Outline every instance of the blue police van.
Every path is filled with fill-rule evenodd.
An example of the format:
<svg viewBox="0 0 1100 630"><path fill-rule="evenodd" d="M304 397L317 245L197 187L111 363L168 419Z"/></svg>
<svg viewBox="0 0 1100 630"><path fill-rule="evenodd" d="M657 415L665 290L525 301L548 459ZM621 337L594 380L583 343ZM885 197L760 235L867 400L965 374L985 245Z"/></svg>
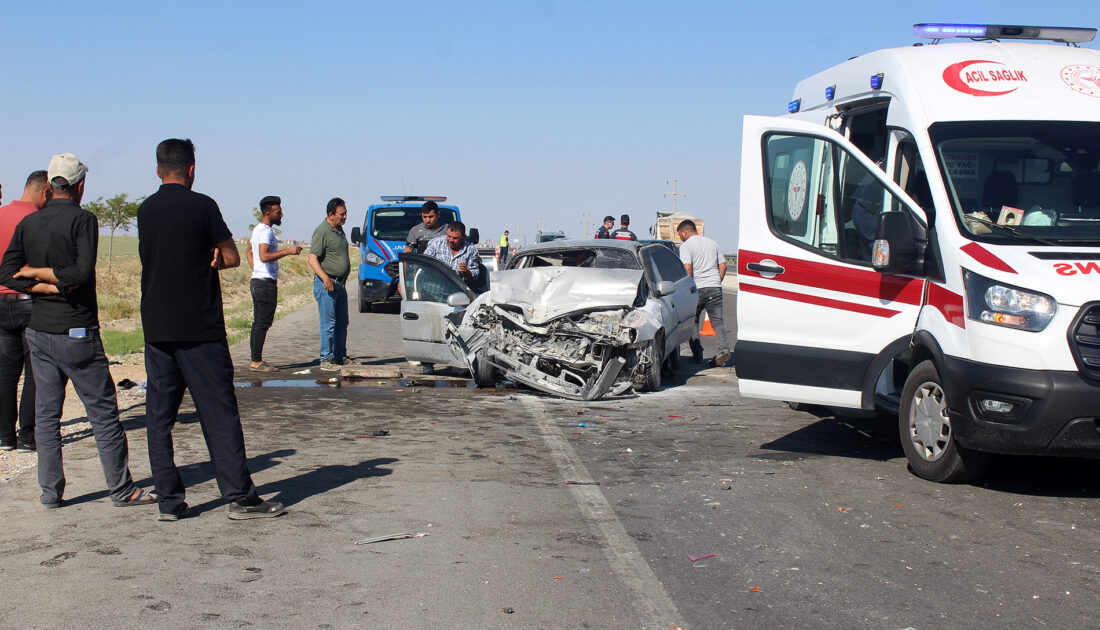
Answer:
<svg viewBox="0 0 1100 630"><path fill-rule="evenodd" d="M354 227L351 232L351 242L359 247L360 254L359 275L359 312L371 312L373 303L398 302L401 298L397 290L397 257L404 249L409 230L421 221L421 207L425 201L435 201L438 205L441 223L445 224L461 220L458 206L444 204L446 196L381 196L382 203L369 206L362 228Z"/></svg>

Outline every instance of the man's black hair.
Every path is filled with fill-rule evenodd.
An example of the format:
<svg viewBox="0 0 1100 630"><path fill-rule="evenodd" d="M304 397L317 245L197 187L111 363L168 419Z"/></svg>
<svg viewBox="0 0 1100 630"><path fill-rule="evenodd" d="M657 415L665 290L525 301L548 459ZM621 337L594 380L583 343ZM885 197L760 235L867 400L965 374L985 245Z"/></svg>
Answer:
<svg viewBox="0 0 1100 630"><path fill-rule="evenodd" d="M624 213L621 217L620 221L622 225L629 225L630 223L630 219L629 215L625 214Z"/></svg>
<svg viewBox="0 0 1100 630"><path fill-rule="evenodd" d="M452 231L456 231L461 232L464 236L466 233L466 227L464 223L460 221L454 221L449 224L447 228L448 232Z"/></svg>
<svg viewBox="0 0 1100 630"><path fill-rule="evenodd" d="M429 200L424 203L421 207L421 213L425 213L430 211L434 211L438 213L438 205L435 201Z"/></svg>
<svg viewBox="0 0 1100 630"><path fill-rule="evenodd" d="M179 174L186 173L187 169L195 164L195 151L193 142L189 139L173 139L163 140L158 146L156 150L157 165L162 173L175 173Z"/></svg>
<svg viewBox="0 0 1100 630"><path fill-rule="evenodd" d="M49 184L47 171L43 170L36 170L29 175L26 181L25 188L29 188L33 187L40 188L46 187Z"/></svg>
<svg viewBox="0 0 1100 630"><path fill-rule="evenodd" d="M697 228L695 223L692 220L688 219L680 222L675 230L678 232L687 229L693 232L697 232Z"/></svg>
<svg viewBox="0 0 1100 630"><path fill-rule="evenodd" d="M281 197L270 195L261 199L259 206L262 213L266 212L275 206L281 206Z"/></svg>
<svg viewBox="0 0 1100 630"><path fill-rule="evenodd" d="M613 222L615 221L614 217L610 215L608 215L604 217L603 222L609 222L607 221Z"/></svg>
<svg viewBox="0 0 1100 630"><path fill-rule="evenodd" d="M333 197L335 198L330 199L326 207L326 213L328 217L336 213L337 208L342 207L346 208L346 204L343 199L338 197Z"/></svg>

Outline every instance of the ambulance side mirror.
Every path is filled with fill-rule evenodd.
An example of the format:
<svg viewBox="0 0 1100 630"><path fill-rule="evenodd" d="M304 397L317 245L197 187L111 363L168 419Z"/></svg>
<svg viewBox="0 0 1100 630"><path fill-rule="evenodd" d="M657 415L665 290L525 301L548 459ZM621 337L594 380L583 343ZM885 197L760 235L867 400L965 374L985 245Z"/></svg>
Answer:
<svg viewBox="0 0 1100 630"><path fill-rule="evenodd" d="M873 244L872 257L872 265L876 271L883 273L899 273L919 275L923 273L923 259L926 240L925 230L912 217L907 211L892 211L879 214L875 240Z"/></svg>

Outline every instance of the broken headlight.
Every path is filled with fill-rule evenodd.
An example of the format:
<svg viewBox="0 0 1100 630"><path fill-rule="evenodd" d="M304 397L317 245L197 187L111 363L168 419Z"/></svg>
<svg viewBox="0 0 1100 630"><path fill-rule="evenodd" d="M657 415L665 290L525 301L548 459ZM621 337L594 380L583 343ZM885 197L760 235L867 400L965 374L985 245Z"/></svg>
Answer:
<svg viewBox="0 0 1100 630"><path fill-rule="evenodd" d="M645 317L640 310L633 310L624 317L621 321L621 325L625 327L634 328L641 327L645 322Z"/></svg>

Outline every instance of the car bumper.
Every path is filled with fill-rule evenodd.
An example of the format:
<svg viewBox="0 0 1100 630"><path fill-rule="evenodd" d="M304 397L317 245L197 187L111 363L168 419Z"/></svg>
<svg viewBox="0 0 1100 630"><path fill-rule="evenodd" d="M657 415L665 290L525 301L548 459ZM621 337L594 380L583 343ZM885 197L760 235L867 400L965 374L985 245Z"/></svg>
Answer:
<svg viewBox="0 0 1100 630"><path fill-rule="evenodd" d="M977 450L996 453L1074 456L1100 458L1100 384L1087 380L1077 372L1032 370L997 366L947 357L943 382L954 407L950 413L954 435L961 445ZM1008 413L997 413L983 410L979 405L982 399L994 399L1013 403L1013 407Z"/></svg>
<svg viewBox="0 0 1100 630"><path fill-rule="evenodd" d="M365 302L377 302L391 300L400 300L400 296L397 292L397 282L394 280L383 280L367 278L360 281L360 299Z"/></svg>

